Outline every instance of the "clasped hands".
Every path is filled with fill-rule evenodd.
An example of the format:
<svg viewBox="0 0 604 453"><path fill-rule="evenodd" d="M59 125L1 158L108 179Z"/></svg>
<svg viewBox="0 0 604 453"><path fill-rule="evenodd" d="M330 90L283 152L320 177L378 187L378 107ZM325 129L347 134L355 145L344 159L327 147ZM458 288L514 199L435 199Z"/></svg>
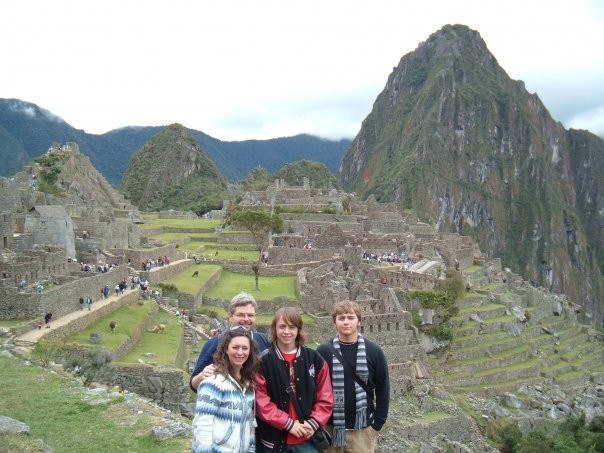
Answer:
<svg viewBox="0 0 604 453"><path fill-rule="evenodd" d="M315 431L313 427L307 422L301 423L296 420L293 426L289 432L296 437L301 438L303 437L308 438L312 437Z"/></svg>

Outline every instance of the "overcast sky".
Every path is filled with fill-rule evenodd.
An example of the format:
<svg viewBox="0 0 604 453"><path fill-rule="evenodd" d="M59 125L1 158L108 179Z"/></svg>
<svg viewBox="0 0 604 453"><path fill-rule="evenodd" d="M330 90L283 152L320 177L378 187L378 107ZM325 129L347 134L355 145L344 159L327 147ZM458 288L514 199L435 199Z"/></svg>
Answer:
<svg viewBox="0 0 604 453"><path fill-rule="evenodd" d="M479 32L496 59L511 78L524 81L528 90L537 93L553 116L566 127L585 128L604 137L604 3L600 0L512 0L502 1L480 0L296 0L105 0L101 1L65 0L13 0L0 3L0 98L15 98L35 104L54 113L74 127L98 134L129 125L158 126L177 122L222 140L265 139L306 133L334 139L355 137L398 60L446 24L464 24Z"/></svg>

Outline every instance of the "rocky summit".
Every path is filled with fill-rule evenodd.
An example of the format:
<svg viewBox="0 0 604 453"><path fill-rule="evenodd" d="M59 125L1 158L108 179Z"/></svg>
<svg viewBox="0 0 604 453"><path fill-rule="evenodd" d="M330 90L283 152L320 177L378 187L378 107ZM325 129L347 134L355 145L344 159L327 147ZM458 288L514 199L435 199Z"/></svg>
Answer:
<svg viewBox="0 0 604 453"><path fill-rule="evenodd" d="M538 285L566 294L583 306L582 319L602 328L604 320L604 280L602 275L604 267L604 141L587 131L567 130L551 116L537 95L527 92L522 81L513 81L500 66L478 33L463 25L447 25L432 35L414 51L404 56L389 76L388 80L339 167L339 176L346 190L355 191L363 197L373 193L377 200L395 202L400 208L410 210L442 232L454 232L475 237L486 254L501 257L509 268Z"/></svg>

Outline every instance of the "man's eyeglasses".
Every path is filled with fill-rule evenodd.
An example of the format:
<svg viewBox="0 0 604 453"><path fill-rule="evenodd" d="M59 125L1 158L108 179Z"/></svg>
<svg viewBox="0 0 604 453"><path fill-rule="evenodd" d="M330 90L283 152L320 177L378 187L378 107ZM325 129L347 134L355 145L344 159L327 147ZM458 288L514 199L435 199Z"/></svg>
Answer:
<svg viewBox="0 0 604 453"><path fill-rule="evenodd" d="M254 319L256 316L256 314L238 313L234 313L233 315L234 317L243 319L245 318Z"/></svg>

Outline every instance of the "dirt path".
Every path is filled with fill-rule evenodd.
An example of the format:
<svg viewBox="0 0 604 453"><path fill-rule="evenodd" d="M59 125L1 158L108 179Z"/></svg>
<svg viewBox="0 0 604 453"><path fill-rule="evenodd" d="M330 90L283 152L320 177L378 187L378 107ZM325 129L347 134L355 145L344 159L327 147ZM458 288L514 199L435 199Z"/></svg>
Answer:
<svg viewBox="0 0 604 453"><path fill-rule="evenodd" d="M49 323L50 327L49 329L44 326L40 329L35 329L27 332L17 338L18 342L20 340L24 342L36 343L41 338L54 328L67 325L74 320L88 315L89 312L92 312L111 304L120 299L123 296L121 294L117 296L114 293L106 299L100 300L93 302L89 311L85 303L84 305L84 309L75 311L58 318L53 317ZM127 294L133 291L139 291L138 289L132 290L127 289L124 294Z"/></svg>
<svg viewBox="0 0 604 453"><path fill-rule="evenodd" d="M60 317L51 319L50 326L48 329L43 325L41 329L36 328L16 338L17 341L21 340L25 343L36 343L45 335L54 328L64 326L76 319L86 316L89 312L87 305L84 304L84 310L77 310ZM93 303L90 311L94 311L111 304L115 304L122 296L121 294L116 296L114 291L112 288L110 295L107 299L98 300ZM130 294L133 291L139 291L139 289L130 290L129 287L125 290L124 295ZM178 260L170 263L170 265L178 263L190 260ZM150 273L163 268L160 267L151 269Z"/></svg>

